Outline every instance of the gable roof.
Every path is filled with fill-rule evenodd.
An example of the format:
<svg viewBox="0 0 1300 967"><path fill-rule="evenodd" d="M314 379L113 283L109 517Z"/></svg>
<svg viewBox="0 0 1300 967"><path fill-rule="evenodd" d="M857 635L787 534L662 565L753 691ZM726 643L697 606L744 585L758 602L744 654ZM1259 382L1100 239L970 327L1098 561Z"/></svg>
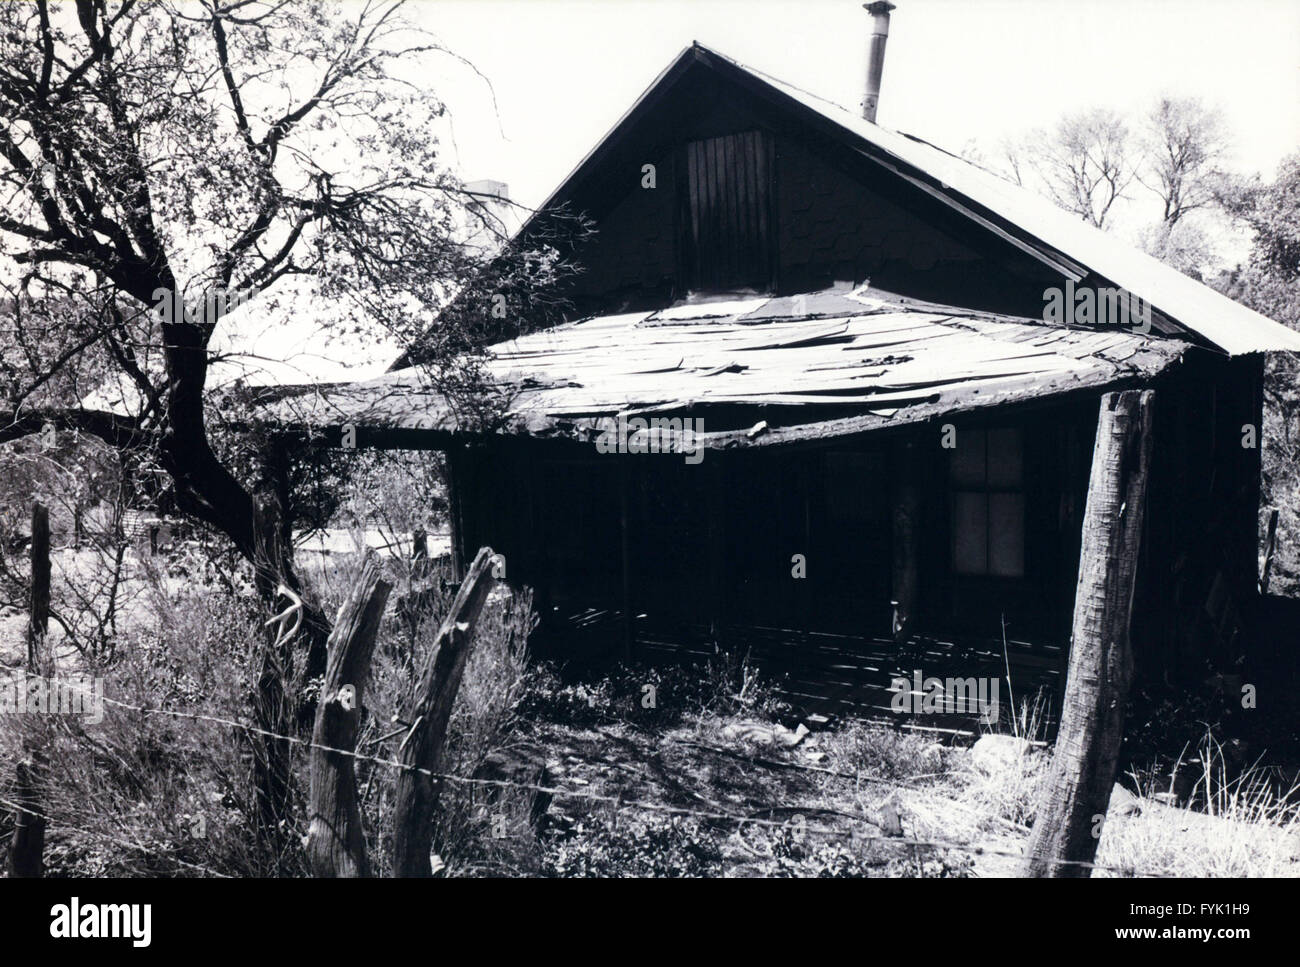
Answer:
<svg viewBox="0 0 1300 967"><path fill-rule="evenodd" d="M593 178L612 149L693 67L701 66L735 82L766 102L854 149L1075 281L1090 277L1118 286L1145 300L1193 340L1205 342L1232 356L1277 350L1300 351L1300 334L1230 299L1032 193L916 137L883 128L838 105L741 64L695 42L673 61L540 208L542 213L570 199L584 181ZM532 219L520 231L526 235Z"/></svg>

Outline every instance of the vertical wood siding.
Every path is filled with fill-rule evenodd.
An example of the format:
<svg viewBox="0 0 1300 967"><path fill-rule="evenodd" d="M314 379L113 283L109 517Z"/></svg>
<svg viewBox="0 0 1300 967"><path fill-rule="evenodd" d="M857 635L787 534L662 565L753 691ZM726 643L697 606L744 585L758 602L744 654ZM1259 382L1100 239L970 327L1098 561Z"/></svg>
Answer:
<svg viewBox="0 0 1300 967"><path fill-rule="evenodd" d="M714 291L744 288L766 291L771 290L774 259L773 191L773 144L771 138L758 130L695 141L685 145L685 196L682 232L682 267L686 288L695 291Z"/></svg>

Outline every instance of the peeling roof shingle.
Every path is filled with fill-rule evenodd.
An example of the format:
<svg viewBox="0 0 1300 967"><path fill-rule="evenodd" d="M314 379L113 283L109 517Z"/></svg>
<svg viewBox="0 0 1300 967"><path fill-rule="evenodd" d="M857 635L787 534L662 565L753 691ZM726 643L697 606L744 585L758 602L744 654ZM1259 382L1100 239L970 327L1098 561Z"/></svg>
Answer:
<svg viewBox="0 0 1300 967"><path fill-rule="evenodd" d="M1067 329L1019 319L840 292L830 304L823 293L809 294L804 305L857 306L858 312L819 318L769 315L770 310L790 307L791 299L760 299L595 318L533 334L496 346L489 370L513 396L506 432L589 440L616 416L672 415L704 419L704 446L763 445L810 436L836 436L1004 403L1150 378L1181 357L1189 345L1176 339L1153 340L1127 331ZM456 433L455 415L412 368L367 381L332 387L303 388L269 405L269 415L283 425L316 428L350 423L374 429L418 429ZM753 442L744 431L765 418L772 429Z"/></svg>

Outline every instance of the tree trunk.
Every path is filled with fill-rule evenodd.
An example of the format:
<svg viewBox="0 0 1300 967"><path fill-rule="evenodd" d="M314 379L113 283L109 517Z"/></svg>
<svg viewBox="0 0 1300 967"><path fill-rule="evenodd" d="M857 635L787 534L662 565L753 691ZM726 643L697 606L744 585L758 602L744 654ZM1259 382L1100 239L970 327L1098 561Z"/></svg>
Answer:
<svg viewBox="0 0 1300 967"><path fill-rule="evenodd" d="M175 482L178 507L185 513L225 533L253 568L255 586L264 603L273 610L281 584L302 598L302 585L293 566L292 542L286 540L281 511L272 504L259 504L213 453L207 435L203 398L208 363L205 332L201 326L191 324L163 326L170 384L166 402L168 422L159 447L163 466ZM324 673L329 622L314 603L304 598L302 628L292 639L269 636L262 649L258 682L250 698L255 723L264 734L252 736L253 780L257 797L256 827L259 840L273 855L281 855L289 846L291 797L290 742L286 737L305 728L313 710L293 707L283 687L293 674L295 649L307 651L306 678L313 678Z"/></svg>
<svg viewBox="0 0 1300 967"><path fill-rule="evenodd" d="M431 874L432 818L442 783L431 775L440 772L448 722L473 640L474 628L493 582L492 566L493 550L481 547L440 629L425 669L418 683L415 700L407 718L413 724L402 746L400 759L403 769L398 779L394 820L394 873L399 876L427 876Z"/></svg>
<svg viewBox="0 0 1300 967"><path fill-rule="evenodd" d="M358 800L353 756L344 754L355 750L364 693L369 681L372 655L381 620L392 585L381 579L379 565L369 557L351 594L340 611L329 641L327 669L316 713L310 769L311 816L306 851L315 877L366 877L370 871Z"/></svg>
<svg viewBox="0 0 1300 967"><path fill-rule="evenodd" d="M1026 854L1024 875L1034 877L1087 877L1093 862L1115 779L1123 731L1125 707L1133 670L1129 628L1151 449L1152 391L1129 391L1102 396L1086 509L1064 707L1052 761L1044 781Z"/></svg>
<svg viewBox="0 0 1300 967"><path fill-rule="evenodd" d="M34 502L32 506L30 556L31 581L29 595L29 619L27 633L28 656L27 669L32 674L45 674L43 667L43 644L48 631L51 571L50 552L50 533L48 509L42 503Z"/></svg>
<svg viewBox="0 0 1300 967"><path fill-rule="evenodd" d="M23 740L24 757L15 768L15 826L10 845L8 870L10 877L42 877L46 821L42 815L40 778L46 759L40 748L41 743L30 736ZM26 673L31 676L53 676L55 672L44 645L48 629L51 572L49 515L46 507L39 502L33 502L31 521L29 615L27 634L28 651Z"/></svg>

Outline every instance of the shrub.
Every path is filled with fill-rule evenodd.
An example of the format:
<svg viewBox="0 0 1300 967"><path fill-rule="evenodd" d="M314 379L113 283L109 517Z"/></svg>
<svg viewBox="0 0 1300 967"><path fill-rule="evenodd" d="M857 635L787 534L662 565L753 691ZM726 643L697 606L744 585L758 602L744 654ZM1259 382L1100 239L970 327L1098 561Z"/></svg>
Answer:
<svg viewBox="0 0 1300 967"><path fill-rule="evenodd" d="M108 704L102 722L94 724L69 717L10 715L0 717L0 758L13 762L25 744L44 751L40 793L49 822L45 863L51 876L188 876L217 874L232 876L300 875L306 871L292 835L287 855L270 855L257 844L252 821L256 800L249 781L247 734L219 720L246 719L251 680L248 658L261 638L259 615L249 602L205 583L165 582L154 575L145 589L146 606L129 631L119 637L115 658L107 664L89 664L83 656L65 659L57 673L64 678L84 673L105 678L105 697L132 706L163 711L148 713Z"/></svg>
<svg viewBox="0 0 1300 967"><path fill-rule="evenodd" d="M524 717L579 727L614 721L624 721L644 727L670 727L688 716L749 714L765 718L778 718L789 714L790 708L750 661L720 655L710 662L693 665L616 664L602 674L566 679L563 670L554 664L540 665L534 673L519 711Z"/></svg>
<svg viewBox="0 0 1300 967"><path fill-rule="evenodd" d="M622 818L616 823L605 814L593 813L584 817L565 833L545 839L542 869L545 875L556 877L634 877L673 878L709 876L717 872L722 857L714 830L692 816Z"/></svg>

